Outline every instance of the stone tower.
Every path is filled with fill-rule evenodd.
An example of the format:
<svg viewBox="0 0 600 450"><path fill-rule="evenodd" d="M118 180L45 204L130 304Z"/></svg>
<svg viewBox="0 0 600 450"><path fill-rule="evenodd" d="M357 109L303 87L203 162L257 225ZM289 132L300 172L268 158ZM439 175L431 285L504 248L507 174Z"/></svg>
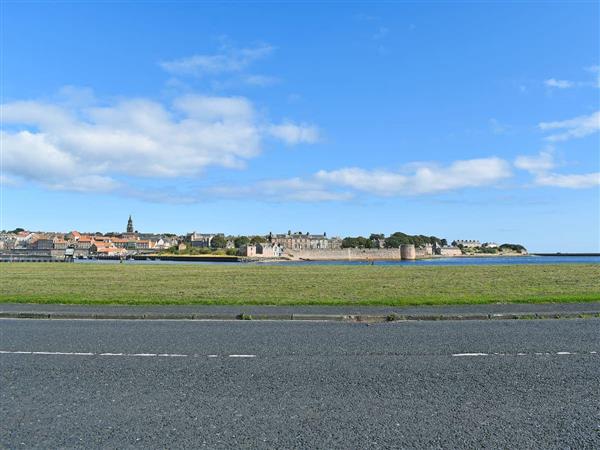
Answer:
<svg viewBox="0 0 600 450"><path fill-rule="evenodd" d="M126 228L127 233L133 233L134 231L132 219L130 214L127 224L127 230Z"/></svg>

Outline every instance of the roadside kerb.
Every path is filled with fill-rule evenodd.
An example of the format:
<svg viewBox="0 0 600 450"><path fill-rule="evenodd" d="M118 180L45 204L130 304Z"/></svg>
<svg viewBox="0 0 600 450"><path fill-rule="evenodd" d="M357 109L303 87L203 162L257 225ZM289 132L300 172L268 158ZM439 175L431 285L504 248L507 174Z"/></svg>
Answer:
<svg viewBox="0 0 600 450"><path fill-rule="evenodd" d="M512 320L545 319L594 318L600 318L600 311L594 311L519 313L469 314L389 314L385 315L377 314L316 314L300 313L284 314L270 313L266 314L230 313L131 313L65 312L0 311L0 318L27 319L84 319L107 320L236 320L309 321L346 322L361 322L368 323L414 321L445 321L452 320L456 321L471 320Z"/></svg>

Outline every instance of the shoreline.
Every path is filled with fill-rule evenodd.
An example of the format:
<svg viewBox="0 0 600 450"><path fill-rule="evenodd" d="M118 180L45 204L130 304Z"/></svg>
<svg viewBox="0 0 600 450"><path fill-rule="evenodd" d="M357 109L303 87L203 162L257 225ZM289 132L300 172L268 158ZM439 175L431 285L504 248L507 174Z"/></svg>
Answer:
<svg viewBox="0 0 600 450"><path fill-rule="evenodd" d="M418 256L413 259L389 258L367 257L339 258L290 258L286 261L308 262L331 261L362 261L366 262L375 261L415 261L439 259L453 259L474 258L478 258L482 257L487 258L510 257L519 257L536 256L538 255L530 254L509 253L507 254L484 254L462 255L452 256L438 255Z"/></svg>

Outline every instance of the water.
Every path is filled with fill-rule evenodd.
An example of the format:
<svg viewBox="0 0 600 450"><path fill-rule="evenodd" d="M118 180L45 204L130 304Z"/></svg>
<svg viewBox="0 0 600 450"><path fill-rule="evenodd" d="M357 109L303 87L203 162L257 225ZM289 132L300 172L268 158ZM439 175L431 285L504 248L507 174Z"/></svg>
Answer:
<svg viewBox="0 0 600 450"><path fill-rule="evenodd" d="M473 257L439 258L410 261L375 261L373 265L382 266L459 266L482 265L529 265L558 264L600 264L600 256L535 256L498 257ZM141 261L129 260L122 264L137 265L155 265L159 264L172 265L192 264L197 265L264 265L309 266L321 265L325 266L338 265L372 265L365 261L301 261L261 262L244 263L234 262L178 261L157 261L145 260ZM120 264L119 260L75 260L79 264Z"/></svg>

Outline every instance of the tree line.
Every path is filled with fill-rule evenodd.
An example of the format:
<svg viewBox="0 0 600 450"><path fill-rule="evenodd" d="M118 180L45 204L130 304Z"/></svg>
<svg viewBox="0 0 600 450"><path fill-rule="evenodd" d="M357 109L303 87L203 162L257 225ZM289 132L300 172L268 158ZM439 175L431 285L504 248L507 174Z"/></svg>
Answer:
<svg viewBox="0 0 600 450"><path fill-rule="evenodd" d="M446 246L448 240L434 236L416 235L410 235L400 232L396 232L387 237L383 234L372 234L367 238L362 236L352 237L345 237L342 241L342 248L378 248L382 247L387 248L398 248L402 245L407 244L412 244L416 247L423 246L426 244L436 244L442 246Z"/></svg>

